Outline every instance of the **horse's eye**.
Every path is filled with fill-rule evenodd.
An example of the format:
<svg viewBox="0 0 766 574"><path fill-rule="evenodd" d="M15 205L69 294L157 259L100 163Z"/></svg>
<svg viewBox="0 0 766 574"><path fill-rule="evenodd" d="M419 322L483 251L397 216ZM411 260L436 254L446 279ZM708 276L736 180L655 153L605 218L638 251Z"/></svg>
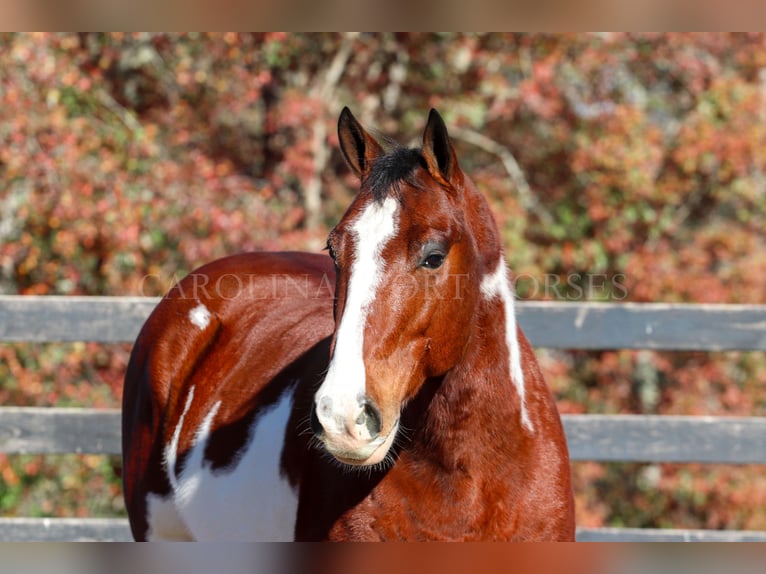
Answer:
<svg viewBox="0 0 766 574"><path fill-rule="evenodd" d="M443 263L445 258L445 254L441 252L431 252L421 261L421 266L428 269L436 269L440 267Z"/></svg>
<svg viewBox="0 0 766 574"><path fill-rule="evenodd" d="M328 241L325 248L327 250L328 254L334 262L336 259L336 255L332 246L329 241Z"/></svg>

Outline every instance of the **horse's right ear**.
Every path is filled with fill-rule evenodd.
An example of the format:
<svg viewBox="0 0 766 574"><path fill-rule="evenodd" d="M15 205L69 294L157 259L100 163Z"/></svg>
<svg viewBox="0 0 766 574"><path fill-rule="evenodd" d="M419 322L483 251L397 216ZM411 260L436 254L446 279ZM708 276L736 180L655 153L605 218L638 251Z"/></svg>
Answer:
<svg viewBox="0 0 766 574"><path fill-rule="evenodd" d="M374 159L385 153L374 138L367 133L350 111L348 107L344 107L340 115L338 126L338 133L341 150L348 164L360 179L367 174Z"/></svg>
<svg viewBox="0 0 766 574"><path fill-rule="evenodd" d="M423 137L422 153L430 172L433 177L446 183L454 183L455 177L461 175L455 152L448 134L446 126L441 116L435 109L431 109Z"/></svg>

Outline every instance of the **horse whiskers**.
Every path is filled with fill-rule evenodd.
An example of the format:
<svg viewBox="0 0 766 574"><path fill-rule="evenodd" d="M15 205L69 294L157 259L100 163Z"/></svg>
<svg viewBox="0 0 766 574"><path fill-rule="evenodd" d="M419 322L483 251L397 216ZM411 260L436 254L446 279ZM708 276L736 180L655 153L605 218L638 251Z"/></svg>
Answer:
<svg viewBox="0 0 766 574"><path fill-rule="evenodd" d="M310 423L307 423L300 426L304 427L302 429L298 431L298 436L304 437L303 436L315 437L314 433L310 426Z"/></svg>

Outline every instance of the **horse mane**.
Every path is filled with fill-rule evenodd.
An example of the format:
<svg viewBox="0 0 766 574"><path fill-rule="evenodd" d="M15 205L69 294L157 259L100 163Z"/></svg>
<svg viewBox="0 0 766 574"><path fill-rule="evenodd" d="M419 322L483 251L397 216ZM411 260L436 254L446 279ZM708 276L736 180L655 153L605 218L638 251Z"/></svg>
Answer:
<svg viewBox="0 0 766 574"><path fill-rule="evenodd" d="M427 167L420 149L404 147L397 143L388 140L387 142L389 148L385 154L376 158L371 164L369 172L365 178L364 185L372 194L375 201L380 203L387 197L392 190L398 192L400 182L405 181L411 184L416 185L409 177L418 166Z"/></svg>

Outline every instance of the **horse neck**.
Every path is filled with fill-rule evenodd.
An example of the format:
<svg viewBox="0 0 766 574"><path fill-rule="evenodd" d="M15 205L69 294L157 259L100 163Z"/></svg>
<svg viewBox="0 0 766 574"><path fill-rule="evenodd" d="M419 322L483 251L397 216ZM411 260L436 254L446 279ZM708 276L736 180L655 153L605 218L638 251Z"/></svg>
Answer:
<svg viewBox="0 0 766 574"><path fill-rule="evenodd" d="M489 205L485 197L467 176L465 182L466 212L477 250L479 292L468 346L462 362L452 370L455 378L480 376L480 380L496 383L484 389L490 394L499 392L506 407L519 413L518 420L531 431L531 426L524 408L524 377L515 307L515 293L506 262L500 233Z"/></svg>
<svg viewBox="0 0 766 574"><path fill-rule="evenodd" d="M466 209L469 225L479 232L474 234L477 247L478 274L481 282L468 344L460 362L440 379L426 382L422 391L423 398L413 406L423 424L418 433L432 453L442 458L441 463L460 465L478 444L490 444L502 449L518 448L518 437L533 428L524 407L524 380L516 322L513 290L507 270L499 233L488 204L481 193L467 180Z"/></svg>
<svg viewBox="0 0 766 574"><path fill-rule="evenodd" d="M411 436L419 457L423 457L446 469L468 468L475 466L478 457L486 459L493 449L509 452L518 452L521 437L525 434L520 398L509 371L504 324L499 300L482 301L475 318L469 343L461 362L440 378L427 380L416 399L409 405L402 422L406 428L413 429ZM507 456L497 460L508 460Z"/></svg>

